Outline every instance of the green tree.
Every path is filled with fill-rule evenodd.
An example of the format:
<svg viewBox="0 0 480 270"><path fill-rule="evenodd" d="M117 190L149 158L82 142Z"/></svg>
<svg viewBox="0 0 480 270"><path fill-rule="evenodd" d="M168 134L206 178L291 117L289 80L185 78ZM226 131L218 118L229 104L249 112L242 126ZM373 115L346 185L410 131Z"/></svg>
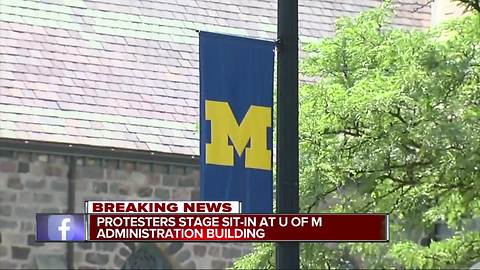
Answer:
<svg viewBox="0 0 480 270"><path fill-rule="evenodd" d="M335 268L340 267L385 268L398 267L415 268L468 267L480 259L480 232L469 229L469 220L480 218L480 17L477 13L429 30L408 30L390 27L391 9L387 6L362 13L358 18L343 18L338 21L335 37L306 45L308 57L302 64L301 72L315 79L301 87L300 95L300 182L302 211L307 213L324 212L387 212L391 214L391 241L387 243L334 244L308 243L301 245L301 268ZM253 253L234 263L236 268L274 268L274 244L260 244ZM453 232L444 239L438 239L435 234L443 224Z"/></svg>

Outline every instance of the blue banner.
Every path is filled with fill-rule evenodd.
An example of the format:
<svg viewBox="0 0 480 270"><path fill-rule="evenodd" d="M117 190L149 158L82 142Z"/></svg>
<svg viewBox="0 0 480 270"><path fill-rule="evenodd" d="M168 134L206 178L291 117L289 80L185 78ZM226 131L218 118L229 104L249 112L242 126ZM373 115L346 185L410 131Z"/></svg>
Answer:
<svg viewBox="0 0 480 270"><path fill-rule="evenodd" d="M273 71L274 63L274 50L275 46L274 42L205 32L200 32L200 147L201 169L201 195L203 200L236 200L242 202L242 212L249 213L271 213L273 205L272 158L273 149L272 144Z"/></svg>

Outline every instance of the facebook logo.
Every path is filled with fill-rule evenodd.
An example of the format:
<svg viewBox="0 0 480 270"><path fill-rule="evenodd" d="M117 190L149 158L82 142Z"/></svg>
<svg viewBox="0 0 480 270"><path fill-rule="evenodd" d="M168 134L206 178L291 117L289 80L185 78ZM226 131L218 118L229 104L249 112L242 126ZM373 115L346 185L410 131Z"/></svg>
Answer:
<svg viewBox="0 0 480 270"><path fill-rule="evenodd" d="M37 214L37 241L85 241L85 229L84 214L71 214L67 215L57 214Z"/></svg>
<svg viewBox="0 0 480 270"><path fill-rule="evenodd" d="M61 239L62 241L66 241L67 239L67 231L70 231L70 227L66 225L68 225L71 221L71 218L67 217L62 219L61 223L62 225L58 227L58 231L62 232L61 233ZM55 229L56 228L49 228L49 238L55 238L55 233L56 235ZM53 220L54 217L49 217ZM53 230L50 230L51 229Z"/></svg>

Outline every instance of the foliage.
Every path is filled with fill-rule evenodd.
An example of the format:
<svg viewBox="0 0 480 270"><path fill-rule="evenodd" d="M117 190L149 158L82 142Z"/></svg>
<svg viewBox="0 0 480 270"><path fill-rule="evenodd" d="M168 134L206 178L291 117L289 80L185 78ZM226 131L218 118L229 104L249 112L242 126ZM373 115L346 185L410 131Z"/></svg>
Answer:
<svg viewBox="0 0 480 270"><path fill-rule="evenodd" d="M473 11L480 12L480 0L455 0L455 2L457 2L465 7L467 11Z"/></svg>
<svg viewBox="0 0 480 270"><path fill-rule="evenodd" d="M355 19L343 18L338 21L335 37L306 45L308 56L301 66L302 73L315 79L301 87L300 100L300 175L302 212L387 212L391 214L391 241L387 244L332 244L310 243L301 245L301 268L336 268L340 267L371 268L417 268L468 267L480 259L480 233L468 229L469 221L480 216L480 16L476 14L447 23L439 28L428 30L404 30L388 26L392 13L387 5L377 9L365 12ZM236 268L274 268L274 244L261 244L254 252L235 263ZM438 239L438 231L448 225L452 233Z"/></svg>

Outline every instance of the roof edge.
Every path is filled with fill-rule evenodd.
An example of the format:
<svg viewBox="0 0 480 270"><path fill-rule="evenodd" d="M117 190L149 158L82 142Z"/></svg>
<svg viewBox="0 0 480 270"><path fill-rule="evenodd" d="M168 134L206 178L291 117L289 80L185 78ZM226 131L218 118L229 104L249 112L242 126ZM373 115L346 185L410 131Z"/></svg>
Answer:
<svg viewBox="0 0 480 270"><path fill-rule="evenodd" d="M193 156L177 154L172 154L150 151L133 150L129 149L98 147L85 145L71 144L37 141L12 139L0 138L0 149L14 151L20 151L70 156L87 157L120 160L124 160L151 163L174 164L185 166L199 167L199 156Z"/></svg>

